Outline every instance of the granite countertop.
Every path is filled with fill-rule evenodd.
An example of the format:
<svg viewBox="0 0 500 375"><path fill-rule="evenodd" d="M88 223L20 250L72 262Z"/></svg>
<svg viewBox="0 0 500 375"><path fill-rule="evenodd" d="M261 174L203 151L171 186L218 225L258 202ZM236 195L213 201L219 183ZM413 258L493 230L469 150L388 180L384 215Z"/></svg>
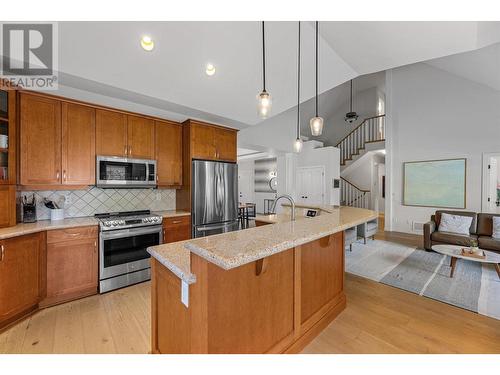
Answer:
<svg viewBox="0 0 500 375"><path fill-rule="evenodd" d="M192 284L195 283L196 279L195 275L190 272L190 251L185 246L186 242L191 241L188 240L151 247L150 246L147 250L150 254L173 273L188 284Z"/></svg>
<svg viewBox="0 0 500 375"><path fill-rule="evenodd" d="M335 209L337 209L341 206L327 205L315 205L299 203L295 203L296 211L298 208L309 209L314 209L322 211L329 213L333 213ZM289 202L284 202L283 201L282 206L289 208L292 206Z"/></svg>
<svg viewBox="0 0 500 375"><path fill-rule="evenodd" d="M90 217L68 218L58 221L44 220L40 220L34 223L19 223L15 226L4 228L0 228L0 240L42 231L62 229L87 226L98 225L99 221L92 216ZM154 211L153 213L163 216L164 218L190 215L190 212L181 210L168 210L164 211Z"/></svg>
<svg viewBox="0 0 500 375"><path fill-rule="evenodd" d="M298 217L295 222L290 221L290 216L286 214L268 215L258 215L257 220L264 221L264 219L273 224L191 240L175 243L156 246L147 248L151 255L171 271L187 283L194 283L195 277L190 271L190 251L226 270L232 269L254 261L343 230L378 217L376 212L364 209L349 207L335 208L332 213L325 213L313 218Z"/></svg>
<svg viewBox="0 0 500 375"><path fill-rule="evenodd" d="M93 217L82 217L80 218L68 218L56 221L46 220L40 220L34 223L19 223L14 226L0 229L0 239L4 239L48 230L65 229L75 227L98 225L98 220Z"/></svg>
<svg viewBox="0 0 500 375"><path fill-rule="evenodd" d="M162 216L165 218L172 217L186 216L190 216L192 214L188 211L180 210L166 210L162 211L152 211L152 214L154 214Z"/></svg>

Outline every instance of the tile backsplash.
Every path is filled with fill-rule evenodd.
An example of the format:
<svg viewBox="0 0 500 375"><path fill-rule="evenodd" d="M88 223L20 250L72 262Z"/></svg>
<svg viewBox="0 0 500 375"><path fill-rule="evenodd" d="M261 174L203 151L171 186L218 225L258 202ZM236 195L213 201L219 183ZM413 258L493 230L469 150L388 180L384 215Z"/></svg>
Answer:
<svg viewBox="0 0 500 375"><path fill-rule="evenodd" d="M92 216L97 213L138 210L143 209L148 209L156 211L175 209L175 203L176 193L175 189L103 189L95 187L91 187L87 190L49 191L26 191L18 192L19 202L22 196L31 196L34 192L37 204L37 220L50 219L50 210L43 204L43 199L46 198L58 202L63 196L65 199L65 217L79 217Z"/></svg>

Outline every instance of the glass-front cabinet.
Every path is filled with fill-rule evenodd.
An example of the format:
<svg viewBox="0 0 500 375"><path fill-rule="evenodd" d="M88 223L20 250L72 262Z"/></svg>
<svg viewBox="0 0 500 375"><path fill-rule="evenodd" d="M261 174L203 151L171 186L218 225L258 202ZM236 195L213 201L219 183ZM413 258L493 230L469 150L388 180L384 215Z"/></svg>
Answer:
<svg viewBox="0 0 500 375"><path fill-rule="evenodd" d="M15 184L15 150L15 97L16 93L15 90L11 90L0 80L0 184Z"/></svg>

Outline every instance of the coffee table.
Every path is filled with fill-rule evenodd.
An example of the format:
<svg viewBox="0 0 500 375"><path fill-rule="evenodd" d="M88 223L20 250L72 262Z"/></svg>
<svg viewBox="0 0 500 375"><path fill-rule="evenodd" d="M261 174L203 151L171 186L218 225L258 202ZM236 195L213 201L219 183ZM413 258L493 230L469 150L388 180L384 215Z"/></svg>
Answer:
<svg viewBox="0 0 500 375"><path fill-rule="evenodd" d="M431 248L438 253L450 256L451 259L450 262L451 269L450 276L452 279L455 269L457 259L463 259L469 261L483 263L488 263L493 264L500 279L500 253L495 252L482 249L485 254L485 258L483 259L465 256L461 254L462 249L465 246L449 245L435 245Z"/></svg>

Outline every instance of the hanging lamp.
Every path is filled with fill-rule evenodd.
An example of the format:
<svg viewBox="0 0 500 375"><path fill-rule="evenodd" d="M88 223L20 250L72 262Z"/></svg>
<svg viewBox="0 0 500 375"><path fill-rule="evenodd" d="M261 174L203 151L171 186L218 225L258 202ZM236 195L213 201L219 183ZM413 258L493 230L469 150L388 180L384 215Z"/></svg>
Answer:
<svg viewBox="0 0 500 375"><path fill-rule="evenodd" d="M261 93L257 97L258 103L257 108L258 106L258 113L261 118L267 118L271 110L272 104L272 99L270 94L266 90L266 77L265 54L265 23L266 22L262 21L262 49L263 83L263 89Z"/></svg>
<svg viewBox="0 0 500 375"><path fill-rule="evenodd" d="M321 136L323 129L323 118L318 116L318 35L319 23L320 22L316 21L316 50L316 90L315 117L310 119L310 124L311 134L314 136Z"/></svg>
<svg viewBox="0 0 500 375"><path fill-rule="evenodd" d="M301 48L300 44L301 38L301 26L299 20L298 25L298 48L297 79L297 110L296 133L296 139L293 147L295 153L300 153L302 149L303 143L300 137L300 80L301 76L300 75L301 71L300 66L301 68Z"/></svg>
<svg viewBox="0 0 500 375"><path fill-rule="evenodd" d="M353 80L351 80L350 83L350 111L346 114L345 119L346 122L351 123L352 123L358 119L358 116L356 112L352 110L353 100L353 96L352 92L353 88Z"/></svg>

